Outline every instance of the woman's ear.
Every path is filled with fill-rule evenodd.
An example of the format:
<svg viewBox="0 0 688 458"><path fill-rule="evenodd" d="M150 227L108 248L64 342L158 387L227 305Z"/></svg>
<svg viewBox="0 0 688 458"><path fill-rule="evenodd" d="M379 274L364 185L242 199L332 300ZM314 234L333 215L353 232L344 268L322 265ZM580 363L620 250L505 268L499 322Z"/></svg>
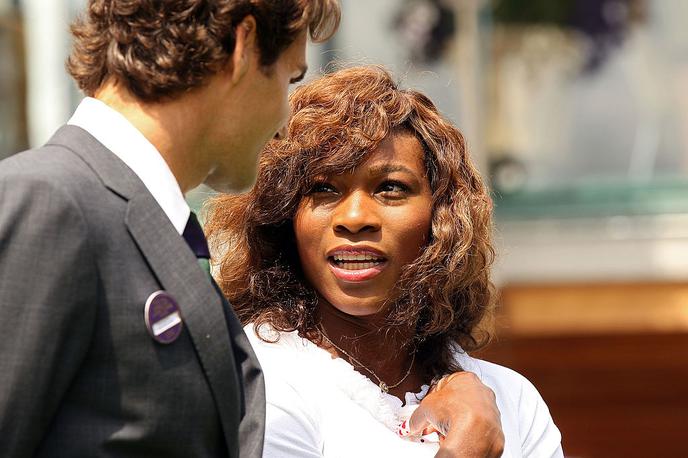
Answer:
<svg viewBox="0 0 688 458"><path fill-rule="evenodd" d="M256 42L256 32L257 26L254 16L248 15L237 25L235 33L235 44L231 59L231 81L236 85L248 71L251 65L251 60L257 57Z"/></svg>

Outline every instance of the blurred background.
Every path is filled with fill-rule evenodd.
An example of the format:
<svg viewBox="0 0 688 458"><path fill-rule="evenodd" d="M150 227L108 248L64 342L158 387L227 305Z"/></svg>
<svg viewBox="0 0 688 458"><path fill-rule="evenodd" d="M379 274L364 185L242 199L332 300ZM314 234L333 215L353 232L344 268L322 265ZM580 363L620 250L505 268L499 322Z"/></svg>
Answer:
<svg viewBox="0 0 688 458"><path fill-rule="evenodd" d="M564 453L571 457L658 457L685 456L683 441L688 433L688 181L688 1L679 0L343 0L343 26L332 41L310 48L311 77L334 67L331 62L385 64L405 86L423 90L466 135L474 157L492 189L496 207L495 238L499 249L494 279L501 291L497 340L480 355L522 372L539 388L563 434ZM82 0L0 0L0 158L45 141L70 115L81 97L63 69L70 44L68 25L86 1ZM198 207L209 191L199 188L188 197L192 206Z"/></svg>

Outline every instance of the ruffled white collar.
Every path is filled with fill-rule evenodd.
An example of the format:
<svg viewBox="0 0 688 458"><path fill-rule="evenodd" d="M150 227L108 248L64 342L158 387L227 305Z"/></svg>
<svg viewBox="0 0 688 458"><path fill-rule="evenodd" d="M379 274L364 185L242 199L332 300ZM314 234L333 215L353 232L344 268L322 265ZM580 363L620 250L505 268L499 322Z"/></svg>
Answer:
<svg viewBox="0 0 688 458"><path fill-rule="evenodd" d="M396 433L403 421L408 419L420 403L421 399L428 393L429 385L423 385L418 393L406 393L404 403L395 396L381 391L378 385L362 374L356 371L353 366L343 359L339 358L333 358L331 354L308 340L300 337L296 332L281 333L265 325L259 329L260 336L270 341L280 338L276 344L293 347L300 352L300 358L306 366L315 367L327 367L331 370L321 371L321 375L326 378L329 386L335 387L355 403L367 411L377 420Z"/></svg>

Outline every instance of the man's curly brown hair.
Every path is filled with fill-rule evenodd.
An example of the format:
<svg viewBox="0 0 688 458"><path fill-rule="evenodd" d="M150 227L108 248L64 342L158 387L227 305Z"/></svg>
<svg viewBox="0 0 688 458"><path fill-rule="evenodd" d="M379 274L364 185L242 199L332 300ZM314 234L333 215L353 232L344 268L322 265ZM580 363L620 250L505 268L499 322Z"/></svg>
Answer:
<svg viewBox="0 0 688 458"><path fill-rule="evenodd" d="M269 143L261 156L256 184L247 194L220 196L209 202L206 229L212 247L219 256L219 284L235 308L243 323L269 324L281 331L297 331L303 337L319 341L315 311L318 300L315 290L303 277L297 253L292 223L300 201L310 190L315 177L330 176L351 171L369 155L386 136L402 131L413 133L424 148L426 172L432 189L432 219L430 239L415 262L405 267L399 281L400 296L389 306L388 325L416 329L414 338L423 377L430 378L457 370L452 355L457 343L467 352L482 347L489 339L488 324L496 297L488 274L494 255L491 239L492 202L479 174L469 158L464 137L453 125L443 118L430 100L420 92L399 89L385 69L373 66L343 69L297 88L289 99L293 113L286 138Z"/></svg>
<svg viewBox="0 0 688 458"><path fill-rule="evenodd" d="M89 0L87 11L71 27L74 40L73 49L66 68L86 95L92 96L108 78L112 78L122 84L141 100L151 102L167 99L201 85L227 63L235 45L235 28L248 15L255 17L257 28L257 40L261 63L267 71L280 55L302 31L309 30L313 41L324 41L332 35L338 26L340 18L340 7L337 0Z"/></svg>

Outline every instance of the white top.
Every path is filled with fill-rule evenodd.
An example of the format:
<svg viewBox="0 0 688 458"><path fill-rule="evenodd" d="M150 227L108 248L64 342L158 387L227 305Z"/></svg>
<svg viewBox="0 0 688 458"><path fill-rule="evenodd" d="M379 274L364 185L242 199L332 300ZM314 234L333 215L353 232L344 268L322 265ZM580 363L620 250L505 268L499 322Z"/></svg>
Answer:
<svg viewBox="0 0 688 458"><path fill-rule="evenodd" d="M80 104L67 124L81 127L123 161L141 180L167 216L177 231L181 236L189 218L190 210L177 181L168 165L157 149L146 139L144 135L121 114L104 103L94 98L85 97Z"/></svg>
<svg viewBox="0 0 688 458"><path fill-rule="evenodd" d="M398 398L381 392L377 385L358 372L342 358L331 358L331 354L295 333L279 333L265 326L259 332L271 340L279 337L278 343L267 343L257 337L251 324L244 327L265 374L266 390L266 429L264 458L315 457L433 457L439 448L436 435L425 437L423 442L400 438L396 432L400 423L409 417L427 391L426 385L418 395L407 393L405 407ZM534 386L521 375L507 368L471 357L464 353L457 353L456 358L461 367L474 373L495 392L505 439L504 457L563 457L560 432L554 424L547 407Z"/></svg>

